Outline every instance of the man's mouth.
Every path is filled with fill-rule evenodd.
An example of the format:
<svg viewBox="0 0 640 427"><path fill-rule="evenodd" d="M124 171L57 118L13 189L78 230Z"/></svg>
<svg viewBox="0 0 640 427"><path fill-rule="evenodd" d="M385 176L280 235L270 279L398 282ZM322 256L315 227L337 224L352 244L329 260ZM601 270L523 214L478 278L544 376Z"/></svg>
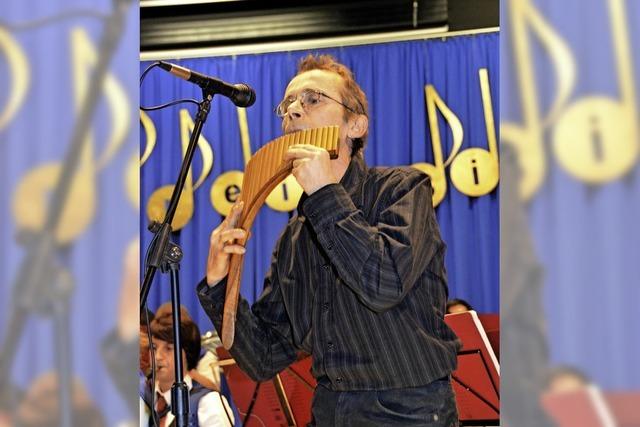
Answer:
<svg viewBox="0 0 640 427"><path fill-rule="evenodd" d="M288 127L285 131L285 134L288 134L303 130L306 128L302 127L298 127L290 126L292 127Z"/></svg>

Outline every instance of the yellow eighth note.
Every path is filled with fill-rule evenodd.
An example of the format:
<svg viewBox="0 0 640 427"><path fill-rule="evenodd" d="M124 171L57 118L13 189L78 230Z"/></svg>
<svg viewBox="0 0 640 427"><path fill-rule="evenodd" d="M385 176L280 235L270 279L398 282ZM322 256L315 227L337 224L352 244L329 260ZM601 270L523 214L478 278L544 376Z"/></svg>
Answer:
<svg viewBox="0 0 640 427"><path fill-rule="evenodd" d="M203 163L202 171L194 186L192 175L192 166L189 168L185 182L175 213L172 223L172 230L176 231L182 228L189 222L193 215L194 209L194 192L204 181L210 172L213 166L213 155L211 147L204 137L201 134L197 143L202 155ZM148 201L147 208L147 213L149 220L154 221L163 222L174 188L174 184L163 186L153 192ZM184 158L189 144L190 137L194 127L194 123L187 109L181 109L179 113L180 115L180 129L182 153L182 158Z"/></svg>
<svg viewBox="0 0 640 427"><path fill-rule="evenodd" d="M461 122L457 117L448 107L440 97L433 85L426 85L425 92L429 125L434 157L434 164L423 162L412 164L412 166L420 170L430 176L433 189L432 203L435 208L443 199L446 193L447 185L445 172L445 168L450 164L458 152L462 144L463 136L463 128ZM453 140L452 149L450 154L446 161L443 160L443 152L436 108L440 110L451 129Z"/></svg>
<svg viewBox="0 0 640 427"><path fill-rule="evenodd" d="M592 96L584 97L567 108L559 118L552 136L553 150L556 158L562 167L575 177L591 184L599 184L620 178L632 169L636 163L640 148L638 125L638 111L636 103L631 50L623 0L608 0L609 13L615 59L617 66L617 76L620 87L620 101L601 96Z"/></svg>
<svg viewBox="0 0 640 427"><path fill-rule="evenodd" d="M0 112L0 131L11 121L23 102L28 89L30 77L30 70L27 58L16 42L6 30L0 27L0 51L3 51L7 59L9 70L12 80L2 83L7 84L3 91L11 87L10 94L7 100L6 106Z"/></svg>
<svg viewBox="0 0 640 427"><path fill-rule="evenodd" d="M145 149L141 158L140 159L140 166L144 165L145 163L151 155L155 147L157 139L157 135L156 128L153 121L145 112L141 110L140 113L140 122L143 127L146 139Z"/></svg>
<svg viewBox="0 0 640 427"><path fill-rule="evenodd" d="M106 165L122 144L128 128L128 104L121 88L112 74L108 73L105 78L103 89L115 124L104 154L98 164L94 161L93 137L89 131L79 154L77 170L72 178L67 197L63 202L62 214L55 235L58 242L66 244L81 234L91 222L96 212L96 176L98 170ZM17 186L13 201L13 212L18 228L28 230L38 230L43 227L49 209L50 199L62 173L62 163L57 162L43 165L29 171ZM76 28L70 33L72 78L74 93L74 105L77 113L83 107L82 103L86 99L92 69L98 60L96 50L85 30L81 28Z"/></svg>
<svg viewBox="0 0 640 427"><path fill-rule="evenodd" d="M479 70L479 77L482 97L486 131L489 151L475 147L464 150L458 154L452 162L450 168L450 174L453 185L462 193L469 196L476 197L488 194L497 186L499 179L498 149L496 140L494 118L491 101L491 97L487 69L483 68Z"/></svg>
<svg viewBox="0 0 640 427"><path fill-rule="evenodd" d="M145 141L145 148L141 157L136 154L130 157L125 173L125 186L127 195L132 204L136 209L140 209L140 169L146 162L154 151L157 138L156 128L151 118L142 109L140 112L140 123L144 131Z"/></svg>
<svg viewBox="0 0 640 427"><path fill-rule="evenodd" d="M264 202L272 209L281 212L290 212L296 209L299 201L303 193L303 189L293 175L289 174L286 178L273 189Z"/></svg>
<svg viewBox="0 0 640 427"><path fill-rule="evenodd" d="M298 203L304 191L294 176L290 174L277 186L271 191L266 200L266 204L271 208L277 211L284 212L290 212L297 208Z"/></svg>
<svg viewBox="0 0 640 427"><path fill-rule="evenodd" d="M49 203L52 190L57 187L62 167L59 162L38 167L26 175L19 183L14 194L12 209L18 230L37 231L43 227L49 210ZM73 240L84 231L91 221L95 212L94 169L89 167L78 171L73 178L69 193L64 205L57 229L54 234L57 242L64 244Z"/></svg>
<svg viewBox="0 0 640 427"><path fill-rule="evenodd" d="M244 174L242 171L235 170L231 170L220 175L215 181L211 188L210 194L210 198L212 205L217 212L224 216L228 216L232 206L239 198L241 191Z"/></svg>
<svg viewBox="0 0 640 427"><path fill-rule="evenodd" d="M519 185L519 192L523 200L529 200L537 191L543 183L546 172L546 162L543 138L545 128L555 121L566 104L575 84L575 62L567 44L545 20L529 0L514 0L509 3L513 51L518 87L518 94L521 101L522 117L522 124L502 122L500 128L500 138L503 143L511 144L515 149L522 175ZM556 78L555 97L546 116L541 114L535 77L528 27L536 36L550 58Z"/></svg>
<svg viewBox="0 0 640 427"><path fill-rule="evenodd" d="M116 153L121 149L125 141L131 125L130 115L131 109L126 93L122 86L112 73L107 73L104 79L102 91L111 116L110 134L107 138L105 148L95 162L92 155L90 158L97 171L104 169L111 161ZM73 55L73 65L75 81L75 99L76 110L82 108L81 104L84 100L89 87L92 74L89 68L97 66L98 54L89 36L84 28L73 28L70 37ZM90 132L88 145L92 145L92 137Z"/></svg>
<svg viewBox="0 0 640 427"><path fill-rule="evenodd" d="M217 177L212 186L210 192L210 200L212 205L217 212L223 216L228 216L232 206L238 199L240 195L243 181L244 173L238 170L232 170L224 173ZM237 111L239 123L241 145L243 153L244 163L246 165L251 157L250 139L248 129L248 123L245 108L237 107Z"/></svg>

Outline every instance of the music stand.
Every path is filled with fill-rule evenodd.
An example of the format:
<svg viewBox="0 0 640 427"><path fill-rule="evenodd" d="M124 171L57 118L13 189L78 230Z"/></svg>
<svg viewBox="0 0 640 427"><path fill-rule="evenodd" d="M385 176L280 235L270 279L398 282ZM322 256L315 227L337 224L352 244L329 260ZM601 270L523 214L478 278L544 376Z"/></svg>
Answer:
<svg viewBox="0 0 640 427"><path fill-rule="evenodd" d="M500 360L500 346L499 342L500 330L500 320L498 314L478 314L478 317L481 323L486 334L492 349L499 363Z"/></svg>
<svg viewBox="0 0 640 427"><path fill-rule="evenodd" d="M257 384L241 370L223 347L218 347L217 351L220 361L211 365L222 367L234 401L243 419L243 426L276 426L281 427L304 426L311 421L311 403L316 382L310 373L311 357L305 357L296 362L278 374L273 380L260 383L256 399L253 405L250 418L246 419L246 413L251 405Z"/></svg>
<svg viewBox="0 0 640 427"><path fill-rule="evenodd" d="M542 405L548 415L552 417L559 427L619 427L601 391L596 386L589 384L579 389L563 392L551 392L543 394L541 398Z"/></svg>
<svg viewBox="0 0 640 427"><path fill-rule="evenodd" d="M445 322L456 334L462 342L462 347L458 354L458 367L452 374L452 383L456 396L456 402L461 425L499 425L500 420L499 371L498 361L483 327L475 311L445 315Z"/></svg>

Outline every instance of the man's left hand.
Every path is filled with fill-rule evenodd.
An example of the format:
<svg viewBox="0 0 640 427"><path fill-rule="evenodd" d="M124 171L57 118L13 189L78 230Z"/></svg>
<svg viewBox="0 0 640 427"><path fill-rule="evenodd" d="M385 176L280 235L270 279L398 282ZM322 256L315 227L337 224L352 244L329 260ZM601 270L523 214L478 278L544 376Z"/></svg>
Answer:
<svg viewBox="0 0 640 427"><path fill-rule="evenodd" d="M292 173L301 186L309 196L324 186L338 182L333 173L330 157L327 150L311 145L301 144L292 145L284 156L285 160L293 160L293 168Z"/></svg>

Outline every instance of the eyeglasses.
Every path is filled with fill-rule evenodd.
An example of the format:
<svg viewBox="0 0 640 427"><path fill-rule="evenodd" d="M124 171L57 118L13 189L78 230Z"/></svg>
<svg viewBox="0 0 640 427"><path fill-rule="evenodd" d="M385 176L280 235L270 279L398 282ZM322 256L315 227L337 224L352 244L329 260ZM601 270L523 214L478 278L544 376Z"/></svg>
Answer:
<svg viewBox="0 0 640 427"><path fill-rule="evenodd" d="M325 97L338 103L348 110L355 114L358 114L355 110L341 102L318 90L306 89L299 93L297 97L290 96L282 100L275 109L274 111L278 117L282 118L286 116L289 107L299 98L302 108L307 112L316 106L321 102L321 98Z"/></svg>

